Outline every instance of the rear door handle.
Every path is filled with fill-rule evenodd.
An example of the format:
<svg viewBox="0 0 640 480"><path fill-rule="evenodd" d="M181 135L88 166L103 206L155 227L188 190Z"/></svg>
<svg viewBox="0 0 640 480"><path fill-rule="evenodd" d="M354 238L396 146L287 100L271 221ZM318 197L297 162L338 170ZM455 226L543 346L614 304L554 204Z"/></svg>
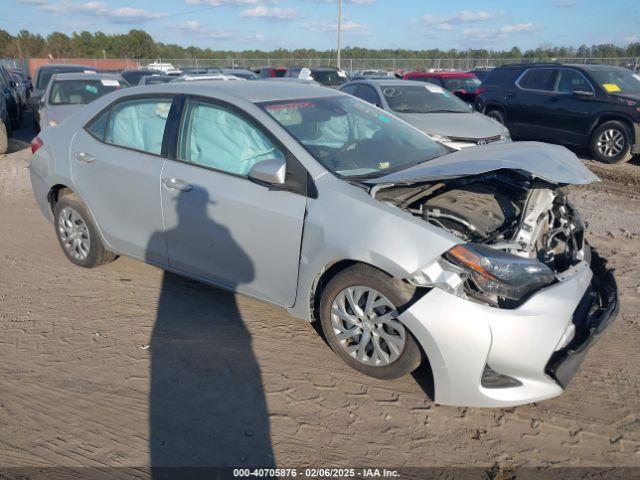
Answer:
<svg viewBox="0 0 640 480"><path fill-rule="evenodd" d="M182 180L173 177L169 177L164 179L163 183L166 188L172 189L185 192L193 189L192 185Z"/></svg>
<svg viewBox="0 0 640 480"><path fill-rule="evenodd" d="M92 154L85 152L77 152L75 155L76 160L87 163L91 163L95 161L97 159Z"/></svg>

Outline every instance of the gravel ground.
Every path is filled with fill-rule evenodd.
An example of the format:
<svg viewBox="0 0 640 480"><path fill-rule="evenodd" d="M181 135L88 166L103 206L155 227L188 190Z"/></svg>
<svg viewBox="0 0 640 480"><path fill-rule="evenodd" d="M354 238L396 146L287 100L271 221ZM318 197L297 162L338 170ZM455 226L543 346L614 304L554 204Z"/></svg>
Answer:
<svg viewBox="0 0 640 480"><path fill-rule="evenodd" d="M310 325L289 316L281 309L207 287L124 257L97 270L81 270L67 261L57 245L51 225L43 219L28 191L27 170L30 154L24 143L13 142L13 152L0 158L0 295L0 466L143 467L153 465L404 466L477 466L491 479L499 469L521 466L552 467L640 466L640 313L640 254L640 165L634 164L608 166L586 161L603 183L572 189L572 196L589 224L589 239L615 268L622 301L621 315L593 349L567 391L558 398L523 407L504 409L474 409L436 406L425 393L423 373L386 383L358 375L335 357ZM145 478L139 470L115 470L109 478Z"/></svg>

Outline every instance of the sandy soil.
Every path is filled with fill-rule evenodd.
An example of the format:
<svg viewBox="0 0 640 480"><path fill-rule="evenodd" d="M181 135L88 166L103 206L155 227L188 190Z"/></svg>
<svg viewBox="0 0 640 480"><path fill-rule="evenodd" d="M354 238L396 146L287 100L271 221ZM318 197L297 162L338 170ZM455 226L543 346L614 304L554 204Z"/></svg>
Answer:
<svg viewBox="0 0 640 480"><path fill-rule="evenodd" d="M0 157L0 347L0 466L141 467L154 465L403 466L478 466L490 472L516 466L640 466L640 296L640 165L607 166L586 162L604 182L573 189L573 197L590 225L590 240L616 269L622 301L621 315L592 351L568 390L558 398L525 407L489 410L435 406L425 393L422 374L386 383L356 374L335 357L311 326L274 307L197 284L125 257L97 270L81 270L68 262L60 250L51 227L42 217L29 193L26 168L31 153L26 149ZM136 470L124 470L113 477L145 477Z"/></svg>

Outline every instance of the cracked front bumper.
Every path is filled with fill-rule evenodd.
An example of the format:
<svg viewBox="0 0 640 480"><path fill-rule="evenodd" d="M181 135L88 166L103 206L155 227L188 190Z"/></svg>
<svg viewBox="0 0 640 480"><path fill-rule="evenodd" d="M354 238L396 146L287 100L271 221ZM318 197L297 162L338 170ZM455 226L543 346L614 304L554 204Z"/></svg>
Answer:
<svg viewBox="0 0 640 480"><path fill-rule="evenodd" d="M574 375L590 347L616 316L618 309L617 289L612 272L606 269L594 250L590 269L585 262L565 279L537 293L517 309L501 309L463 299L437 288L432 289L402 314L399 318L410 330L426 352L433 373L435 400L439 404L481 407L502 407L530 403L559 395ZM502 388L487 388L482 385L482 376L487 366L493 371L516 380L516 385Z"/></svg>

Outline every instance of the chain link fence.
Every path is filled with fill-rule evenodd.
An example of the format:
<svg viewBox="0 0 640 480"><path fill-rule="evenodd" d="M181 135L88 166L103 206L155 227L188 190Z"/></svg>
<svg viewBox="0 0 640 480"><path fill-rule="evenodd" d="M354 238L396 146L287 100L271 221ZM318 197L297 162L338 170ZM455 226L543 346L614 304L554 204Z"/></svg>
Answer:
<svg viewBox="0 0 640 480"><path fill-rule="evenodd" d="M409 58L377 58L373 59L361 58L343 58L341 63L344 70L351 71L356 71L368 69L376 69L393 71L398 70L471 70L475 68L488 68L517 63L551 62L581 64L606 64L624 67L636 71L640 71L640 57L602 58L576 57L554 58L488 58L443 58L431 59ZM170 63L177 68L205 68L209 67L232 68L245 68L252 69L266 66L283 67L294 66L317 67L335 65L335 60L331 58L258 58L227 57L221 58L200 59L196 58L184 59L154 59L158 61ZM141 61L141 65L145 65L155 60Z"/></svg>
<svg viewBox="0 0 640 480"><path fill-rule="evenodd" d="M597 58L581 57L547 58L486 58L342 58L342 68L350 72L372 69L392 71L403 70L449 70L466 71L478 68L490 68L513 63L555 62L569 64L603 64L621 66L640 73L640 57ZM223 68L239 68L254 69L267 66L272 67L304 66L309 68L335 65L335 58L255 58L227 57L221 58L143 59L139 60L127 59L93 59L89 58L59 59L44 59L46 63L77 63L103 69L142 68L151 63L156 62L170 63L179 69L216 67ZM0 64L29 71L29 59L0 59Z"/></svg>

